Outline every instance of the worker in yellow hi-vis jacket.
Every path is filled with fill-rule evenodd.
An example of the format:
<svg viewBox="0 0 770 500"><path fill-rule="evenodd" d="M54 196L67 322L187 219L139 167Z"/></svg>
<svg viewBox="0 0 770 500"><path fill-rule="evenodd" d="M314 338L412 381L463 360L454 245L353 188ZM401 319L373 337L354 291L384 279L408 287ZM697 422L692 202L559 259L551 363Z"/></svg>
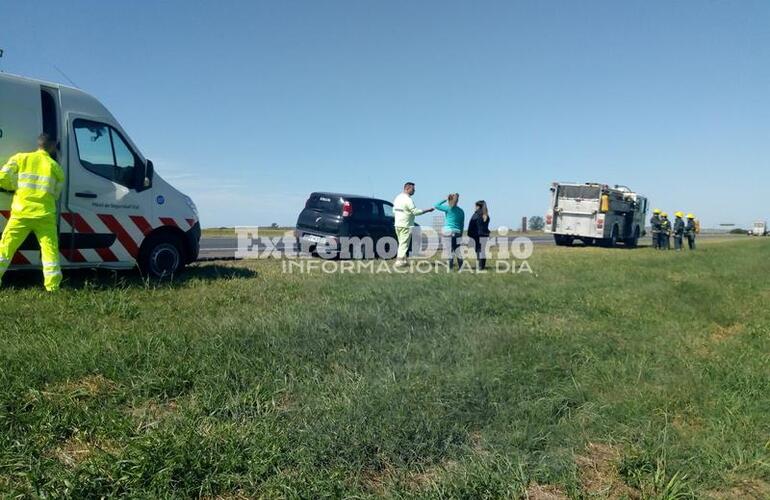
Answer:
<svg viewBox="0 0 770 500"><path fill-rule="evenodd" d="M62 279L59 257L57 218L57 204L64 182L64 172L52 155L56 152L56 140L44 132L38 138L38 149L30 153L19 153L11 157L5 165L0 168L0 189L14 192L11 209L11 216L3 231L0 243L0 280L7 269L13 256L30 232L34 232L40 246L45 288L50 292L58 289Z"/></svg>

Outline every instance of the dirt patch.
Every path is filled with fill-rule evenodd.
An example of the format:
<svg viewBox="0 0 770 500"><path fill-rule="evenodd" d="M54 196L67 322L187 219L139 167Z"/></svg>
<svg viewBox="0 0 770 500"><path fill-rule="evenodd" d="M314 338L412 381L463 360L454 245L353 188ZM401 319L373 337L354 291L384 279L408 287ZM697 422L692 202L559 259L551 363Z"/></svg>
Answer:
<svg viewBox="0 0 770 500"><path fill-rule="evenodd" d="M99 442L77 433L50 451L50 456L56 459L66 466L71 468L76 466L99 452L107 453L113 455L118 453L119 449L114 443L107 441L99 441Z"/></svg>
<svg viewBox="0 0 770 500"><path fill-rule="evenodd" d="M75 380L68 380L48 385L42 393L49 396L58 395L67 395L73 397L92 397L109 392L115 389L116 383L99 374L89 375Z"/></svg>
<svg viewBox="0 0 770 500"><path fill-rule="evenodd" d="M760 479L753 479L751 480L743 480L724 490L716 490L705 493L706 498L717 500L724 500L740 498L745 499L751 499L762 500L770 498L770 484Z"/></svg>
<svg viewBox="0 0 770 500"><path fill-rule="evenodd" d="M618 473L617 466L621 458L619 450L607 444L588 443L585 454L577 457L576 462L579 472L581 484L585 493L590 496L595 496L612 499L630 498L635 499L641 496L638 491L625 484Z"/></svg>
<svg viewBox="0 0 770 500"><path fill-rule="evenodd" d="M530 500L566 500L569 498L559 487L551 485L540 485L535 483L530 485L524 493L524 498Z"/></svg>

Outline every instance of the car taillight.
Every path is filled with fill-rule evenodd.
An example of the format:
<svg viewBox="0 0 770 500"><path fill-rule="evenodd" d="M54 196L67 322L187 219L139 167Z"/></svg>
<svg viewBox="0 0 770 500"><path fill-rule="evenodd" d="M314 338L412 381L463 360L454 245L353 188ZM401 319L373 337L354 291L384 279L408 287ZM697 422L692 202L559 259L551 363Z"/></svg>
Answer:
<svg viewBox="0 0 770 500"><path fill-rule="evenodd" d="M598 229L602 229L604 224L604 217L603 215L599 215L597 218L596 222L596 226Z"/></svg>
<svg viewBox="0 0 770 500"><path fill-rule="evenodd" d="M349 217L353 214L353 209L352 204L348 201L344 201L343 205L342 214L343 217Z"/></svg>
<svg viewBox="0 0 770 500"><path fill-rule="evenodd" d="M552 214L547 214L546 217L546 224L551 225L553 221L553 217Z"/></svg>

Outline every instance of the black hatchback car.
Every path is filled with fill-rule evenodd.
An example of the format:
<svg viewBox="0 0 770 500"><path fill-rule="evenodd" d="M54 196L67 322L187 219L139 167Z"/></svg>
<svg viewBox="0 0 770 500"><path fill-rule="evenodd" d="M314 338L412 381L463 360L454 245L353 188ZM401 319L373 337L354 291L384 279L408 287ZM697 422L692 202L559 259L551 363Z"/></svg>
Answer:
<svg viewBox="0 0 770 500"><path fill-rule="evenodd" d="M331 249L344 250L339 248L339 242L346 237L370 238L374 245L383 237L395 238L393 204L387 201L364 196L347 194L324 192L314 192L309 196L304 208L299 215L296 226L296 235L303 249L314 253L319 244Z"/></svg>

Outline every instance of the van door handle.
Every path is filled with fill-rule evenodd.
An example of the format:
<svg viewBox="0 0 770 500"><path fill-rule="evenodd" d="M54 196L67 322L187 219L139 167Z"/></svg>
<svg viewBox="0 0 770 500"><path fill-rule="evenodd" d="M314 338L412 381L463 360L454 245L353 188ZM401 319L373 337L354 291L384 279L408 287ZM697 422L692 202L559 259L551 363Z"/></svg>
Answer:
<svg viewBox="0 0 770 500"><path fill-rule="evenodd" d="M94 193L86 192L76 192L75 195L76 197L87 198L97 198L98 195Z"/></svg>

